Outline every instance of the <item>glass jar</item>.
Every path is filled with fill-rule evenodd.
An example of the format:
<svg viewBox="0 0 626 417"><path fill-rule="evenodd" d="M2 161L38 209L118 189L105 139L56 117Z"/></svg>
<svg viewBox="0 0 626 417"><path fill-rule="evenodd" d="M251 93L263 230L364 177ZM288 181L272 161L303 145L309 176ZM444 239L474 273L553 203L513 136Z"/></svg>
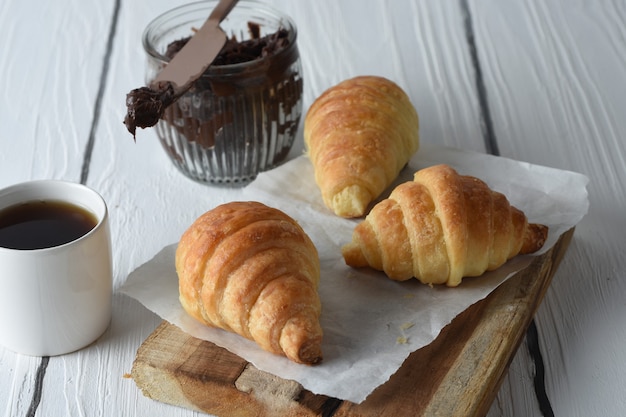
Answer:
<svg viewBox="0 0 626 417"><path fill-rule="evenodd" d="M273 34L280 30L287 31L287 46L265 56L239 63L210 66L185 95L168 107L156 126L157 135L164 149L176 167L190 178L203 183L234 187L247 185L261 172L273 168L285 159L293 144L302 112L302 96L303 84L301 62L296 41L297 35L296 26L289 17L263 4L248 0L240 0L220 25L229 38L233 37L240 42ZM200 28L218 2L214 0L187 4L164 13L149 23L143 34L143 45L148 57L146 80L148 85L169 60L165 55L168 45L193 34L193 30ZM253 34L252 26L259 29L259 34Z"/></svg>

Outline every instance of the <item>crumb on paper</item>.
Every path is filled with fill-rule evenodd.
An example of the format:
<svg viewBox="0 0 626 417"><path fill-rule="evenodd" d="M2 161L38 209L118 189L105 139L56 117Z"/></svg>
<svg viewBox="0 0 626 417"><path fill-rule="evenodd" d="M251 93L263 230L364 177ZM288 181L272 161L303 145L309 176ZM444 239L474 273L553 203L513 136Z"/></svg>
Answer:
<svg viewBox="0 0 626 417"><path fill-rule="evenodd" d="M405 330L409 329L414 326L414 323L410 322L406 322L400 326L400 327L401 330Z"/></svg>
<svg viewBox="0 0 626 417"><path fill-rule="evenodd" d="M124 373L123 376L123 378L128 379L132 378L132 375L129 373Z"/></svg>
<svg viewBox="0 0 626 417"><path fill-rule="evenodd" d="M409 329L414 326L414 322L405 322L399 326L399 329L401 333L401 335L396 338L396 344L408 344L409 340L409 337L405 334L405 330Z"/></svg>

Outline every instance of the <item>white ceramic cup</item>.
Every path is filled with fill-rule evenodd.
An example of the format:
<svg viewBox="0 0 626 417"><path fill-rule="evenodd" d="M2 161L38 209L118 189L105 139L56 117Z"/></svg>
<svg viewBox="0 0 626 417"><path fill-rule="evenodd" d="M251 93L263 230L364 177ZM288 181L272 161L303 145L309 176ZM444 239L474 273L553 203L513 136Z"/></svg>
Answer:
<svg viewBox="0 0 626 417"><path fill-rule="evenodd" d="M69 182L52 180L42 180L23 183L0 190L0 210L18 204L35 200L53 200L67 202L87 210L95 216L97 224L91 231L76 240L57 246L42 249L24 250L0 247L0 344L13 351L32 356L55 356L75 351L89 345L104 333L111 320L112 284L112 267L111 246L107 206L99 194L83 185Z"/></svg>

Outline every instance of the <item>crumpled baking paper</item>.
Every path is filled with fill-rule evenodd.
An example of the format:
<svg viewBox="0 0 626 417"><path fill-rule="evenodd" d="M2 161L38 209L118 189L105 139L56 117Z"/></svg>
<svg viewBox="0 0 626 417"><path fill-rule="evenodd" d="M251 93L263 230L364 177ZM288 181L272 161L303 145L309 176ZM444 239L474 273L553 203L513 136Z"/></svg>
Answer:
<svg viewBox="0 0 626 417"><path fill-rule="evenodd" d="M389 280L382 273L368 269L354 269L345 265L340 250L341 246L350 241L354 227L362 219L352 220L337 217L325 207L314 179L313 168L307 156L301 156L259 176L244 192L246 200L255 200L280 209L297 220L316 245L321 260L321 280L319 291L323 308L321 322L324 332L322 364L312 366L295 364L283 357L262 351L255 343L225 331L204 326L186 314L178 301L178 284L174 264L176 244L168 245L152 259L130 274L121 291L136 299L165 320L176 325L192 336L210 341L240 356L258 368L285 379L295 380L311 392L359 403L397 371L409 354L433 341L444 327L463 311L486 296L509 277L529 265L533 255L518 256L497 270L475 278L465 278L459 287L429 286L413 280L400 283ZM462 174L473 175L486 181L491 188L505 194L511 203L525 212L530 221L547 225L550 229L547 243L536 255L549 250L563 233L578 223L588 210L587 177L579 174L483 154L458 150L423 143L421 148L401 173L394 185L412 179L413 172L431 165L447 163ZM393 186L382 196L388 195Z"/></svg>

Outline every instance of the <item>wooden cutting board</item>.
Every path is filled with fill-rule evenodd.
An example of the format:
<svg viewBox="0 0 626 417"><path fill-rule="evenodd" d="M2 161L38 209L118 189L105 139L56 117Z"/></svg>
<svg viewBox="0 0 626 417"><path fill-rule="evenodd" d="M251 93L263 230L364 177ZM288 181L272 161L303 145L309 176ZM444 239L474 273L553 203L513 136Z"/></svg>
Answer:
<svg viewBox="0 0 626 417"><path fill-rule="evenodd" d="M138 350L130 375L146 396L159 401L220 416L330 416L395 417L411 415L422 416L482 416L487 413L509 364L529 325L573 236L573 228L562 236L552 249L535 259L530 266L505 282L487 297L456 317L431 344L412 353L394 375L359 404L311 393L293 381L288 381L259 370L239 357L209 342L193 338L165 321L148 337Z"/></svg>

